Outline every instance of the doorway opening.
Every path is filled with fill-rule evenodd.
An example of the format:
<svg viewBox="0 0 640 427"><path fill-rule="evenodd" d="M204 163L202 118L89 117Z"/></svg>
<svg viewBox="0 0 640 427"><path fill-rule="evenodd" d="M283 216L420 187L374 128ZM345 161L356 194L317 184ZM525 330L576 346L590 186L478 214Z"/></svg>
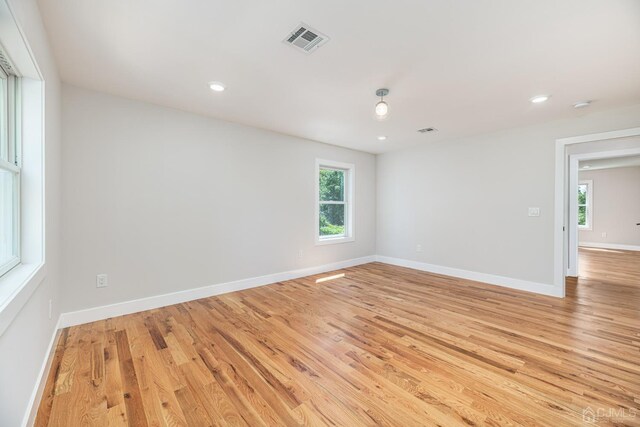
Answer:
<svg viewBox="0 0 640 427"><path fill-rule="evenodd" d="M581 175L581 170L601 170L613 165L620 166L627 164L631 166L640 156L640 127L622 130L560 139L556 141L556 169L555 230L554 283L560 290L563 297L566 293L566 278L575 281L580 271L580 251L579 247L581 230L584 243L599 243L586 241L585 238L589 236L593 239L594 228L598 223L598 201L597 185L586 172ZM640 229L635 223L640 223L640 211L629 214L639 216L637 221L633 222L633 227ZM603 232L608 238L611 231L604 230L596 231L601 237ZM640 198L640 194L629 194L629 198L633 197ZM617 250L604 248L592 248L592 250ZM617 236L618 230L612 232ZM628 202L625 208L630 208ZM584 253L589 253L585 248Z"/></svg>
<svg viewBox="0 0 640 427"><path fill-rule="evenodd" d="M640 250L640 216L640 147L620 150L589 152L569 155L569 259L567 277L580 277L581 246L602 250L594 252L600 253L604 250Z"/></svg>

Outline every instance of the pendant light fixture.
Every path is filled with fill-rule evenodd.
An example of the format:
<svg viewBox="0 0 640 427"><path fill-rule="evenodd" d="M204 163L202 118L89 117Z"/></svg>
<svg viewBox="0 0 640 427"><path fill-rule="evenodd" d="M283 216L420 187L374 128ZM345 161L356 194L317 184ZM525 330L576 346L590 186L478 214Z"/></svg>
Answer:
<svg viewBox="0 0 640 427"><path fill-rule="evenodd" d="M389 109L388 104L384 100L384 96L387 96L389 94L389 90L385 88L381 88L376 91L376 96L380 97L380 101L375 105L375 115L378 120L384 120L388 117L388 113Z"/></svg>

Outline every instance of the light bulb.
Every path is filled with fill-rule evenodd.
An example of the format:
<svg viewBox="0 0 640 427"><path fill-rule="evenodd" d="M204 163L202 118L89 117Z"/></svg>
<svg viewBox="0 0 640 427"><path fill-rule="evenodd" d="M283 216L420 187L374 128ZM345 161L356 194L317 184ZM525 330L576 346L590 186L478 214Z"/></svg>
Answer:
<svg viewBox="0 0 640 427"><path fill-rule="evenodd" d="M375 109L375 113L379 118L383 118L387 116L388 112L388 105L385 101L381 101L376 104Z"/></svg>
<svg viewBox="0 0 640 427"><path fill-rule="evenodd" d="M225 90L227 88L226 87L223 83L215 81L211 82L209 84L210 89L216 92L221 92Z"/></svg>

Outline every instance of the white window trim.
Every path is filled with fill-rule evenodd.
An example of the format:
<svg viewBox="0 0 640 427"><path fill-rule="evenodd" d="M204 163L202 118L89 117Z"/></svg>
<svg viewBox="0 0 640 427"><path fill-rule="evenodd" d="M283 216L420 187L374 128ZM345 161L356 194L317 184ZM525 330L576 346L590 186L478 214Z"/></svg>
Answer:
<svg viewBox="0 0 640 427"><path fill-rule="evenodd" d="M355 241L355 165L353 164L321 159L316 159L315 172L315 219L314 224L315 244L320 245L335 244L351 242ZM319 224L320 216L319 212L320 206L320 198L319 180L321 168L333 168L345 171L345 186L344 190L345 202L337 202L340 204L345 203L345 235L328 237L321 237L319 233Z"/></svg>
<svg viewBox="0 0 640 427"><path fill-rule="evenodd" d="M0 67L0 73L7 84L7 93L6 104L3 108L7 114L6 118L7 134L3 136L7 139L7 151L8 161L0 158L0 169L13 175L14 179L13 199L13 223L12 238L14 255L0 266L0 278L15 267L21 263L21 247L20 243L21 237L21 227L20 223L21 213L21 199L20 195L21 191L21 171L19 157L21 150L20 130L22 125L20 120L21 118L21 97L19 76L15 74L9 74ZM7 55L2 51L3 56Z"/></svg>
<svg viewBox="0 0 640 427"><path fill-rule="evenodd" d="M19 218L20 244L18 252L21 262L0 277L0 335L1 337L39 286L45 281L47 274L45 247L45 144L45 82L26 37L16 20L8 2L0 2L0 16L6 18L0 26L0 38L5 56L10 60L13 71L19 70L20 82L17 88L20 104L15 113L20 114L18 127L14 129L20 142L15 153L20 171L20 214Z"/></svg>
<svg viewBox="0 0 640 427"><path fill-rule="evenodd" d="M581 185L587 185L587 203L586 205L587 209L586 220L587 224L583 226L584 225L578 225L578 229L584 231L593 231L593 180L580 180L578 184ZM577 204L578 210L581 204Z"/></svg>

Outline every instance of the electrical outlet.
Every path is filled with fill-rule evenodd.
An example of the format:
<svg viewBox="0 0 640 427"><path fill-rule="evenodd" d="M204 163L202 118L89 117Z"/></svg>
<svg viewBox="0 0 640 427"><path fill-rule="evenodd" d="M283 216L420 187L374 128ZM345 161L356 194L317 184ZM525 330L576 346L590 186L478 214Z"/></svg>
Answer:
<svg viewBox="0 0 640 427"><path fill-rule="evenodd" d="M531 217L539 217L540 215L540 208L538 207L529 207L528 210L528 216Z"/></svg>
<svg viewBox="0 0 640 427"><path fill-rule="evenodd" d="M108 281L107 274L98 274L96 278L96 286L97 288L106 287L108 286Z"/></svg>
<svg viewBox="0 0 640 427"><path fill-rule="evenodd" d="M607 233L606 232L602 232L601 234L602 238L606 238L607 237Z"/></svg>
<svg viewBox="0 0 640 427"><path fill-rule="evenodd" d="M51 319L52 319L52 299L49 300L48 309L48 318Z"/></svg>
<svg viewBox="0 0 640 427"><path fill-rule="evenodd" d="M416 247L416 252L422 252L422 246L421 244L417 244Z"/></svg>

